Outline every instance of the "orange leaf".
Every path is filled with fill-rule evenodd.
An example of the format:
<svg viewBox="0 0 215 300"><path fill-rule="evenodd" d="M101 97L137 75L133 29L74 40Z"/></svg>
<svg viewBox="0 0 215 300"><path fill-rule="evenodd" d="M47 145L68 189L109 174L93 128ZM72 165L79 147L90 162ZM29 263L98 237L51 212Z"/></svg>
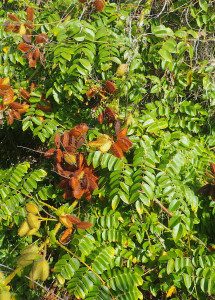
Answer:
<svg viewBox="0 0 215 300"><path fill-rule="evenodd" d="M93 224L92 223L83 221L83 222L78 223L77 226L78 229L83 229L84 230L90 228Z"/></svg>
<svg viewBox="0 0 215 300"><path fill-rule="evenodd" d="M215 163L210 163L211 170L212 174L214 174L215 176Z"/></svg>
<svg viewBox="0 0 215 300"><path fill-rule="evenodd" d="M35 48L33 52L33 59L38 60L40 57L40 52L39 48Z"/></svg>
<svg viewBox="0 0 215 300"><path fill-rule="evenodd" d="M34 9L31 7L27 7L26 11L27 17L27 21L32 22L33 22L34 18Z"/></svg>
<svg viewBox="0 0 215 300"><path fill-rule="evenodd" d="M22 109L23 107L24 106L20 103L16 102L12 102L11 104L10 102L10 107L16 110L17 109Z"/></svg>
<svg viewBox="0 0 215 300"><path fill-rule="evenodd" d="M48 38L47 34L43 33L42 33L38 35L37 35L35 39L36 44L43 43L47 43L48 42Z"/></svg>
<svg viewBox="0 0 215 300"><path fill-rule="evenodd" d="M20 20L15 14L9 13L8 16L8 18L12 20L12 21L19 22Z"/></svg>
<svg viewBox="0 0 215 300"><path fill-rule="evenodd" d="M61 142L61 137L59 133L58 133L55 135L54 142L57 148L60 148Z"/></svg>
<svg viewBox="0 0 215 300"><path fill-rule="evenodd" d="M83 123L78 125L77 125L72 129L70 130L69 134L74 137L77 138L86 134L89 128L87 125L88 124Z"/></svg>
<svg viewBox="0 0 215 300"><path fill-rule="evenodd" d="M55 150L56 149L52 148L48 150L44 153L44 156L48 158L54 155L55 151Z"/></svg>
<svg viewBox="0 0 215 300"><path fill-rule="evenodd" d="M119 142L116 142L112 145L111 150L115 156L120 158L124 157L123 151L122 150L119 144L117 143Z"/></svg>
<svg viewBox="0 0 215 300"><path fill-rule="evenodd" d="M20 113L18 111L14 110L13 113L14 118L16 119L20 119L21 117Z"/></svg>
<svg viewBox="0 0 215 300"><path fill-rule="evenodd" d="M20 89L20 96L26 100L29 100L30 96L30 94L27 90L23 89Z"/></svg>
<svg viewBox="0 0 215 300"><path fill-rule="evenodd" d="M77 224L76 225L80 223L81 223L80 219L74 216L67 214L65 215L61 215L59 218L61 223L68 228L72 228L73 226L73 224Z"/></svg>
<svg viewBox="0 0 215 300"><path fill-rule="evenodd" d="M101 125L103 122L103 118L104 120L103 115L103 113L100 113L97 118L98 121Z"/></svg>
<svg viewBox="0 0 215 300"><path fill-rule="evenodd" d="M18 109L18 112L21 114L25 113L25 111L26 113L29 107L29 105L28 104L24 104L24 102L21 109Z"/></svg>
<svg viewBox="0 0 215 300"><path fill-rule="evenodd" d="M114 82L112 81L107 80L105 84L105 88L107 91L108 92L111 94L114 94L116 92L117 88Z"/></svg>
<svg viewBox="0 0 215 300"><path fill-rule="evenodd" d="M7 117L7 121L8 125L12 125L14 121L14 118L11 112L9 112Z"/></svg>
<svg viewBox="0 0 215 300"><path fill-rule="evenodd" d="M69 132L67 131L65 131L62 137L62 143L63 147L65 147L69 146L69 141L70 137L69 136Z"/></svg>
<svg viewBox="0 0 215 300"><path fill-rule="evenodd" d="M31 52L27 54L28 61L29 63L29 67L31 68L35 68L37 63L36 59L34 57L33 52Z"/></svg>
<svg viewBox="0 0 215 300"><path fill-rule="evenodd" d="M12 89L10 88L5 94L3 98L3 103L4 105L8 105L14 101L14 93Z"/></svg>
<svg viewBox="0 0 215 300"><path fill-rule="evenodd" d="M121 149L125 152L126 152L132 147L132 143L129 139L128 137L121 137L123 138L119 138L117 142Z"/></svg>
<svg viewBox="0 0 215 300"><path fill-rule="evenodd" d="M63 156L63 152L59 149L57 149L56 152L56 159L57 163L61 163Z"/></svg>
<svg viewBox="0 0 215 300"><path fill-rule="evenodd" d="M62 244L66 244L69 243L73 229L71 228L67 228L61 235L59 240Z"/></svg>
<svg viewBox="0 0 215 300"><path fill-rule="evenodd" d="M83 189L82 190L81 185L79 181L76 177L72 177L70 181L70 184L73 190L73 194L74 198L79 199L84 195L85 191L85 189Z"/></svg>
<svg viewBox="0 0 215 300"><path fill-rule="evenodd" d="M22 42L22 43L19 44L18 47L19 50L25 53L33 49L33 46L32 45L28 45L28 44Z"/></svg>

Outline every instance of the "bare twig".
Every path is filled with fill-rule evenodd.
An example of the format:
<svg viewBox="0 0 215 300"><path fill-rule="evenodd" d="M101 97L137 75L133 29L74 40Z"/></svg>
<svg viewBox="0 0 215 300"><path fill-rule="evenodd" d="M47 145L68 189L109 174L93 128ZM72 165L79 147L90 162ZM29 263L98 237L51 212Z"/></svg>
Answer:
<svg viewBox="0 0 215 300"><path fill-rule="evenodd" d="M171 217L173 217L173 213L168 210L158 199L154 199L154 202L159 205L161 209Z"/></svg>

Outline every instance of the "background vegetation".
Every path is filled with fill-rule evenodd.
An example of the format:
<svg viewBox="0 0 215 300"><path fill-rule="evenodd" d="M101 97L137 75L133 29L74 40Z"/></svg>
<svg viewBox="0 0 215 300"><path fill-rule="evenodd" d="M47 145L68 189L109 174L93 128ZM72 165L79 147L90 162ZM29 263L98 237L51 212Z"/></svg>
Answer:
<svg viewBox="0 0 215 300"><path fill-rule="evenodd" d="M0 215L0 299L85 299L89 300L188 299L214 299L215 291L214 223L215 207L215 148L214 31L215 17L213 0L148 0L144 1L62 0L2 0L0 6Z"/></svg>

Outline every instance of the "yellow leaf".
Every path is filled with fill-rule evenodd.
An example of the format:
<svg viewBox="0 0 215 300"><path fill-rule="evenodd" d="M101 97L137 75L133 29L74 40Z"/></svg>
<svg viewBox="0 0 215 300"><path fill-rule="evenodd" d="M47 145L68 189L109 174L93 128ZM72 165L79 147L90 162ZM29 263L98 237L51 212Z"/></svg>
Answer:
<svg viewBox="0 0 215 300"><path fill-rule="evenodd" d="M8 53L9 49L9 47L3 47L3 51L4 53Z"/></svg>
<svg viewBox="0 0 215 300"><path fill-rule="evenodd" d="M76 155L75 154L65 153L64 155L64 159L67 163L71 165L76 164Z"/></svg>
<svg viewBox="0 0 215 300"><path fill-rule="evenodd" d="M4 78L2 82L2 85L9 85L10 81L11 80L7 77L8 78Z"/></svg>
<svg viewBox="0 0 215 300"><path fill-rule="evenodd" d="M172 295L176 293L176 288L174 285L170 287L167 293L166 297L168 298L172 296Z"/></svg>
<svg viewBox="0 0 215 300"><path fill-rule="evenodd" d="M88 145L90 148L94 148L98 149L102 152L104 153L108 152L111 147L113 142L110 136L106 135L107 134L103 134L99 136L97 140L93 141L88 143Z"/></svg>
<svg viewBox="0 0 215 300"><path fill-rule="evenodd" d="M116 74L117 76L122 77L128 70L128 65L126 64L121 64L117 69Z"/></svg>
<svg viewBox="0 0 215 300"><path fill-rule="evenodd" d="M19 33L21 35L25 35L26 33L26 29L24 25L25 24L21 24L20 26Z"/></svg>

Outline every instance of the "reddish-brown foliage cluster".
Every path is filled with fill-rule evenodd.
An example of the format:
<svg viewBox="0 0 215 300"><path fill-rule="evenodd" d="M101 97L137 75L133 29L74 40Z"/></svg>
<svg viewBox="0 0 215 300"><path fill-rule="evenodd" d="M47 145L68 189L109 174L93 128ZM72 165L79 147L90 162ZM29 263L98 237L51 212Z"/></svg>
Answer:
<svg viewBox="0 0 215 300"><path fill-rule="evenodd" d="M22 114L26 112L28 110L29 106L26 102L22 103L16 102L14 92L12 88L9 83L9 79L7 78L0 78L0 97L2 98L2 102L0 104L0 111L4 112L5 113L7 117L7 121L9 125L12 125L15 119L20 119Z"/></svg>
<svg viewBox="0 0 215 300"><path fill-rule="evenodd" d="M48 42L48 37L46 34L42 33L37 35L36 35L34 39L34 43L32 43L32 35L23 35L22 37L24 42L22 42L18 45L18 49L26 55L24 56L28 59L29 65L29 67L34 68L36 67L38 61L40 61L43 65L45 60L44 53L38 45L39 44L44 44Z"/></svg>
<svg viewBox="0 0 215 300"><path fill-rule="evenodd" d="M6 31L10 31L21 34L21 35L25 34L34 28L34 23L33 25L34 17L34 9L30 7L27 7L26 12L26 21L22 22L21 21L15 14L10 13L9 12L8 17L10 20L5 22L4 25Z"/></svg>
<svg viewBox="0 0 215 300"><path fill-rule="evenodd" d="M107 80L104 85L105 86L99 85L95 85L90 88L86 93L86 96L89 98L94 98L96 96L98 97L100 101L105 100L109 93L110 94L115 94L117 90L117 86L116 85L113 81Z"/></svg>
<svg viewBox="0 0 215 300"><path fill-rule="evenodd" d="M121 130L119 125L118 127L116 123L116 142L113 143L111 147L111 151L112 151L114 155L120 158L124 157L124 152L126 152L132 147L132 143L126 135L127 135L127 128L125 128Z"/></svg>
<svg viewBox="0 0 215 300"><path fill-rule="evenodd" d="M79 124L69 131L65 131L63 135L57 134L55 137L55 144L56 148L49 149L45 154L45 157L50 157L55 156L56 168L57 173L63 177L60 183L60 187L64 189L64 195L63 195L65 199L73 197L76 199L80 199L84 195L88 201L89 199L90 201L92 192L98 187L97 183L98 179L95 175L92 167L87 165L84 155L77 150L85 143L86 138L86 134L88 130L88 126L85 124Z"/></svg>
<svg viewBox="0 0 215 300"><path fill-rule="evenodd" d="M8 18L11 20L5 23L5 29L6 31L10 31L18 33L22 36L23 42L22 42L18 45L18 49L22 52L23 52L29 63L29 67L34 68L36 67L38 61L39 61L43 64L45 60L44 56L44 52L41 49L41 45L43 46L44 44L48 42L48 38L46 34L42 33L37 35L34 35L34 42L33 39L32 31L34 27L33 21L34 23L34 9L30 7L29 6L26 10L26 22L22 23L18 17L14 14L8 14Z"/></svg>

